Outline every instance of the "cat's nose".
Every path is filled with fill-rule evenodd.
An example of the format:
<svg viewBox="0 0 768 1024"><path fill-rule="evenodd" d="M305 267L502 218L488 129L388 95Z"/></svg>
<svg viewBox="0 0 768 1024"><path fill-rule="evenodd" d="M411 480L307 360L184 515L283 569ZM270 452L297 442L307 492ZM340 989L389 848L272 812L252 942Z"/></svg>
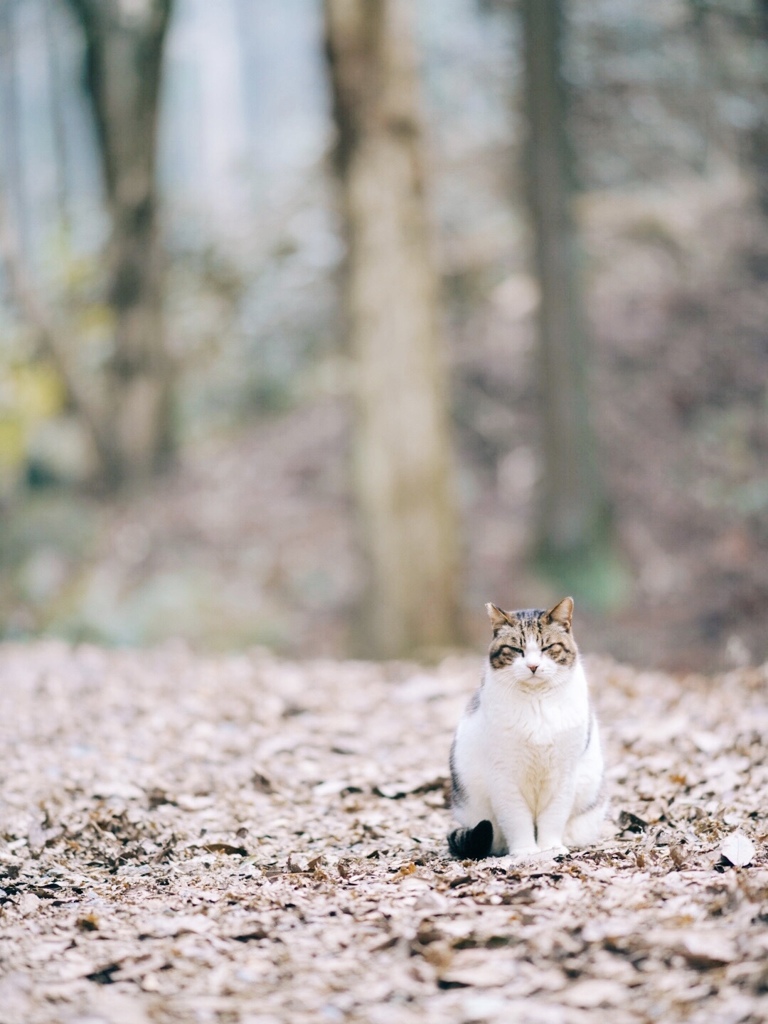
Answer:
<svg viewBox="0 0 768 1024"><path fill-rule="evenodd" d="M538 663L533 663L527 662L526 664L532 674L535 674L539 665Z"/></svg>

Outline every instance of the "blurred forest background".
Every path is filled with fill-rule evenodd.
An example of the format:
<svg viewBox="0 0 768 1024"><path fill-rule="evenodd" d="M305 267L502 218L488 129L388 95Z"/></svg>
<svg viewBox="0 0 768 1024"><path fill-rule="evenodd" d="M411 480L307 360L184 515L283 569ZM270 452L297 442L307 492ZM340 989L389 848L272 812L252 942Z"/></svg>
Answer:
<svg viewBox="0 0 768 1024"><path fill-rule="evenodd" d="M203 649L265 644L292 656L400 655L484 642L488 599L506 608L545 604L574 592L580 645L652 667L714 669L768 658L768 3L764 0L568 0L409 0L62 0L0 0L0 516L0 635L145 645L178 636Z"/></svg>

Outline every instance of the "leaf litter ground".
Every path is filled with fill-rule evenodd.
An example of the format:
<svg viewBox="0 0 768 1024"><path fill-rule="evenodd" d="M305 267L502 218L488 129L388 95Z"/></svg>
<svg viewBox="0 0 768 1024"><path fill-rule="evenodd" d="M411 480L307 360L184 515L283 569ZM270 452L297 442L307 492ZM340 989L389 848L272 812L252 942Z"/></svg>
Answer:
<svg viewBox="0 0 768 1024"><path fill-rule="evenodd" d="M742 670L714 679L639 672L607 662L589 662L592 685L604 727L612 809L603 840L595 849L536 864L458 862L447 857L446 763L451 733L477 678L479 659L449 659L436 668L355 662L289 663L261 651L213 661L174 645L146 653L44 644L0 648L0 717L3 794L0 827L0 1020L5 1024L134 1024L358 1021L376 1024L516 1021L529 1024L650 1021L734 1024L768 1019L768 859L766 855L766 668Z"/></svg>

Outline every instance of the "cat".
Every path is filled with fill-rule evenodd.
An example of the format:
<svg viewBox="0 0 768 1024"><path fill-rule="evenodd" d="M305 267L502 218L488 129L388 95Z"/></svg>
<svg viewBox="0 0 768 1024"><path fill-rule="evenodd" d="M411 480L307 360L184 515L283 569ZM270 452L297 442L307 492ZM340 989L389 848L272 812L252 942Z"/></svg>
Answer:
<svg viewBox="0 0 768 1024"><path fill-rule="evenodd" d="M481 685L473 695L458 726L451 749L452 811L461 826L447 836L452 855L465 860L508 854L520 856L567 854L570 846L582 847L594 843L599 837L606 807L603 791L603 763L598 724L589 699L587 681L572 630L573 599L567 596L548 611L537 609L504 611L489 602L486 607L494 631Z"/></svg>

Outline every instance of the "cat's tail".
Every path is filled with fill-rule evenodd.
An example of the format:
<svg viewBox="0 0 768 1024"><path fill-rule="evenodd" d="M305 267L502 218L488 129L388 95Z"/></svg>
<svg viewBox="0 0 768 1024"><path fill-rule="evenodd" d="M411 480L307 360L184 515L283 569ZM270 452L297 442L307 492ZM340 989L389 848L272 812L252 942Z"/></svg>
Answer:
<svg viewBox="0 0 768 1024"><path fill-rule="evenodd" d="M482 820L472 828L459 828L450 833L447 838L450 851L457 859L481 859L487 857L490 853L493 841L493 826L491 820Z"/></svg>

